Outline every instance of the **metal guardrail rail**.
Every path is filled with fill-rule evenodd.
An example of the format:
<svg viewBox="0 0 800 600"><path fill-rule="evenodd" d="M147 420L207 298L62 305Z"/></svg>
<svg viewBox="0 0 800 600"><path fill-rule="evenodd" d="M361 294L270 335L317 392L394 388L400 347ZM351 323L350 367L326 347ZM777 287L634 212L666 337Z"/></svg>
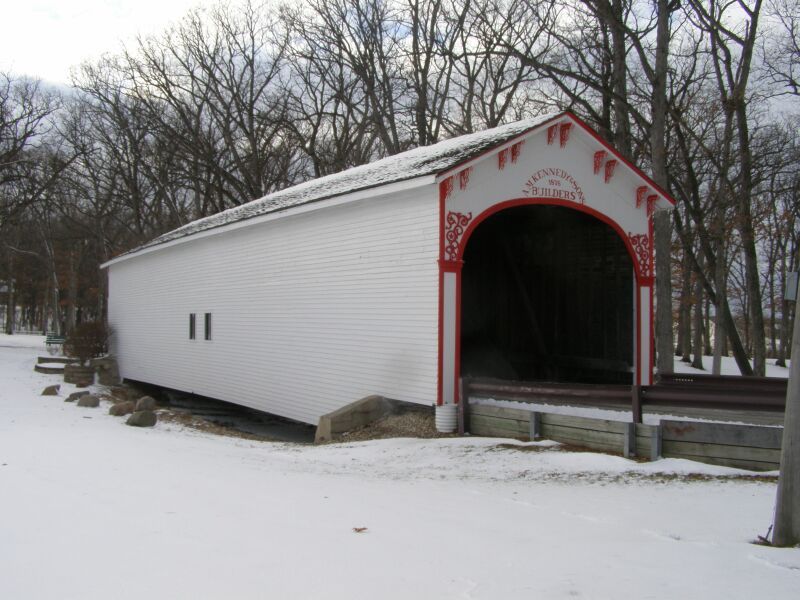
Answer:
<svg viewBox="0 0 800 600"><path fill-rule="evenodd" d="M463 378L461 382L461 398L488 397L526 402L554 402L593 407L625 406L631 409L634 423L642 423L642 407L648 405L663 407L692 408L709 408L727 410L784 412L788 380L779 378L674 374L660 377L654 385L646 386L536 382L515 382L503 380Z"/></svg>

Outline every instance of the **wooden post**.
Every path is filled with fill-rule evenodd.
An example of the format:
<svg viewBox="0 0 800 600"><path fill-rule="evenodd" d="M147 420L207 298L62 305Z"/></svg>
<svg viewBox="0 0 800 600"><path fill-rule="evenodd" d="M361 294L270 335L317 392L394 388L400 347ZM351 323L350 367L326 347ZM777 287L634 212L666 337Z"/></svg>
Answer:
<svg viewBox="0 0 800 600"><path fill-rule="evenodd" d="M795 319L793 333L790 372L787 392L779 479L772 541L774 545L784 547L796 546L800 541L800 294L795 301Z"/></svg>
<svg viewBox="0 0 800 600"><path fill-rule="evenodd" d="M633 385L631 392L632 420L635 423L642 423L642 386L637 385Z"/></svg>

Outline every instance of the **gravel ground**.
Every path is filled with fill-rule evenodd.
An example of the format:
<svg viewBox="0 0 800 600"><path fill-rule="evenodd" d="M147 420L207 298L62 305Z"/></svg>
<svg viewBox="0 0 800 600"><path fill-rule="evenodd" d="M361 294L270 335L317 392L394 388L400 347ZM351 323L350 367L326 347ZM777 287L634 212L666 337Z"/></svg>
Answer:
<svg viewBox="0 0 800 600"><path fill-rule="evenodd" d="M390 415L361 428L346 433L337 438L334 442L351 441L361 441L402 437L423 438L452 437L456 434L441 434L436 431L433 411L412 410L399 414Z"/></svg>
<svg viewBox="0 0 800 600"><path fill-rule="evenodd" d="M398 413L387 416L368 425L340 435L332 442L361 441L404 437L409 438L426 438L453 437L458 434L441 434L436 431L434 413L432 409L427 407L402 407ZM215 418L196 413L190 408L178 408L161 404L158 411L159 421L176 424L212 434L262 441L291 441L273 431L260 431L249 426L244 412L235 419L231 417ZM129 385L120 385L110 390L114 397L105 399L116 401L136 399L146 393ZM252 419L252 425L258 425L257 419ZM313 440L313 431L311 437L307 442Z"/></svg>

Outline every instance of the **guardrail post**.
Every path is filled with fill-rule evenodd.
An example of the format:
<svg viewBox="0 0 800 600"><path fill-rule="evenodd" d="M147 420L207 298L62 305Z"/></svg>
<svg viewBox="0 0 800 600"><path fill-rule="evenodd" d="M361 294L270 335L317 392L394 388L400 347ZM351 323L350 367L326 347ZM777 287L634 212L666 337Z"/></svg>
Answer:
<svg viewBox="0 0 800 600"><path fill-rule="evenodd" d="M638 385L633 385L631 391L632 419L634 423L642 423L642 386Z"/></svg>
<svg viewBox="0 0 800 600"><path fill-rule="evenodd" d="M655 426L654 425L653 433L651 439L650 456L650 460L653 461L661 458L662 452L662 429L660 424Z"/></svg>
<svg viewBox="0 0 800 600"><path fill-rule="evenodd" d="M530 419L530 426L529 437L531 441L535 441L541 439L542 435L541 418L541 413L537 412L531 412Z"/></svg>
<svg viewBox="0 0 800 600"><path fill-rule="evenodd" d="M635 433L636 423L625 423L623 457L629 458L636 455L636 438Z"/></svg>
<svg viewBox="0 0 800 600"><path fill-rule="evenodd" d="M462 436L465 434L468 428L468 382L465 382L464 378L459 378L459 385L458 396L459 400L457 413L458 427L458 434Z"/></svg>

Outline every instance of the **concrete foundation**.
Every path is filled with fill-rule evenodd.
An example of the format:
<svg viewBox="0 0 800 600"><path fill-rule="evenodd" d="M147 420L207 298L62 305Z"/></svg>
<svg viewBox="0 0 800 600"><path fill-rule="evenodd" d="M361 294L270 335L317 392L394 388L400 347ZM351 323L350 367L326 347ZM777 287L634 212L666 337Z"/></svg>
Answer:
<svg viewBox="0 0 800 600"><path fill-rule="evenodd" d="M332 441L340 434L362 427L395 412L396 402L377 395L373 395L364 398L323 416L319 420L315 437L315 443Z"/></svg>

